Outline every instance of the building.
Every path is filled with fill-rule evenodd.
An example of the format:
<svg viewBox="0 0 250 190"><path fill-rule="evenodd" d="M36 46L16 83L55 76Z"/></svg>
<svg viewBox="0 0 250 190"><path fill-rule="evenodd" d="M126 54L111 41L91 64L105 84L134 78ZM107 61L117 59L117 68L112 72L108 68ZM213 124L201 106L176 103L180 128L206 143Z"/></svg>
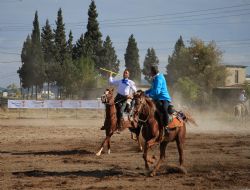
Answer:
<svg viewBox="0 0 250 190"><path fill-rule="evenodd" d="M226 67L227 74L228 74L225 80L224 86L213 89L213 93L218 99L219 100L225 102L236 102L238 98L240 91L243 89L246 82L250 85L250 83L248 83L246 71L247 66L241 65L225 65Z"/></svg>
<svg viewBox="0 0 250 190"><path fill-rule="evenodd" d="M246 81L246 70L247 66L237 65L226 65L226 68L228 75L225 81L225 86L237 86L237 85L239 86L245 83Z"/></svg>

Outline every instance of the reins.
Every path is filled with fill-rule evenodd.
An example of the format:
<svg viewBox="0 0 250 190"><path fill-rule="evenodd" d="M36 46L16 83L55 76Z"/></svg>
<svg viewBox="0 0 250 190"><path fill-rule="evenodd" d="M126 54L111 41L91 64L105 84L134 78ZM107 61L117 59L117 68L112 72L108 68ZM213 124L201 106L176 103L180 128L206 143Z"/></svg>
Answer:
<svg viewBox="0 0 250 190"><path fill-rule="evenodd" d="M144 120L140 119L140 117L138 117L138 121L143 122L141 123L146 123L148 121L150 113L148 112L147 118ZM145 102L141 104L143 105L141 106L147 106L147 107L149 111L149 105L148 107L147 102L146 105L144 103L147 101L143 101ZM141 109L143 109L142 107Z"/></svg>

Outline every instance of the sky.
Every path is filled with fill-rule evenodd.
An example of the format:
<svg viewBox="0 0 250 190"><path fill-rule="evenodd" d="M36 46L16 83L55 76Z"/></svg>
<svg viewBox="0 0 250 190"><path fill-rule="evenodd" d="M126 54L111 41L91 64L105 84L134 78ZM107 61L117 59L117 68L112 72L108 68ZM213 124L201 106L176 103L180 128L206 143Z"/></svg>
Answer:
<svg viewBox="0 0 250 190"><path fill-rule="evenodd" d="M172 54L174 46L179 37L182 36L184 43L188 46L191 38L197 38L207 43L214 40L223 54L222 61L224 64L248 66L246 74L250 74L250 0L173 0L175 1L161 0L95 0L98 14L98 21L103 40L109 35L115 48L118 58L121 62L121 71L124 67L124 55L129 37L132 33L136 39L139 52L141 67L142 65L148 48L154 48L159 59L160 63L159 67L161 71L165 73L168 57ZM86 33L86 26L88 17L87 13L91 0L0 0L0 87L6 87L13 83L19 86L19 78L17 74L18 67L21 67L21 60L20 56L23 44L27 37L32 31L35 12L38 11L40 30L45 24L47 18L54 30L57 17L57 12L61 7L67 36L71 29L74 39L74 43L79 39L80 35Z"/></svg>

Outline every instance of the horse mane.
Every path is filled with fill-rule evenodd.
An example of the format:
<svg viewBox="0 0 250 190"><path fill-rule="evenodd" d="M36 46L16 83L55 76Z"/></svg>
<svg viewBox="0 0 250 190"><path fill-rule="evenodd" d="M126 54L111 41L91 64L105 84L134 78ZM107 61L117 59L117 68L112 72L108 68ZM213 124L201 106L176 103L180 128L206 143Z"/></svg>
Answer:
<svg viewBox="0 0 250 190"><path fill-rule="evenodd" d="M156 110L156 107L152 100L146 96L144 96L146 102L151 109L149 109L149 111L150 115L154 115Z"/></svg>

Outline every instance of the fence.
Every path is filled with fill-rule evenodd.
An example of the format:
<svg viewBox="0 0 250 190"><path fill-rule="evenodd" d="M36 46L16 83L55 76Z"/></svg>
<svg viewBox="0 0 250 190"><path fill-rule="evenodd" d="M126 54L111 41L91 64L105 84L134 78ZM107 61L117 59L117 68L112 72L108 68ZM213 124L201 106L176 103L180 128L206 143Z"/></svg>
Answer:
<svg viewBox="0 0 250 190"><path fill-rule="evenodd" d="M95 99L97 100L8 100L8 108L9 112L8 116L9 118L11 114L16 113L18 114L17 118L53 118L58 117L63 118L61 117L68 118L77 118L82 116L82 113L86 113L86 109L88 113L92 111L89 110L97 110L99 113L103 113L104 108L105 108L103 104L101 103L100 99Z"/></svg>

